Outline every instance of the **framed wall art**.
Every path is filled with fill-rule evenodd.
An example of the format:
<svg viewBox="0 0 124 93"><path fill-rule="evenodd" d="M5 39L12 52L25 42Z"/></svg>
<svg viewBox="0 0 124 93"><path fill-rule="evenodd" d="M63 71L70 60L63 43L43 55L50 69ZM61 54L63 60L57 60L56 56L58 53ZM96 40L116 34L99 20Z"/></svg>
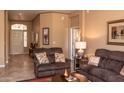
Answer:
<svg viewBox="0 0 124 93"><path fill-rule="evenodd" d="M42 36L43 38L42 37L43 43L43 45L49 45L49 29L50 28L46 27L42 29Z"/></svg>
<svg viewBox="0 0 124 93"><path fill-rule="evenodd" d="M107 26L108 24L108 31L107 36L108 34L107 39L107 44L114 45L124 45L124 19L120 19L122 20L117 20L108 22Z"/></svg>

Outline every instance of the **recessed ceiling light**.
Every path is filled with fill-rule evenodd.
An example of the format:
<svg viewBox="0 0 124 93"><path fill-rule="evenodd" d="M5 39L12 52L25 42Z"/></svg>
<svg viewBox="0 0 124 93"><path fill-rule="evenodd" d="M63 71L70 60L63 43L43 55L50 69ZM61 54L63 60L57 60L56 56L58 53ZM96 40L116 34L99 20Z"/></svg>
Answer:
<svg viewBox="0 0 124 93"><path fill-rule="evenodd" d="M20 11L20 13L18 13L18 17L19 19L23 19L23 15Z"/></svg>

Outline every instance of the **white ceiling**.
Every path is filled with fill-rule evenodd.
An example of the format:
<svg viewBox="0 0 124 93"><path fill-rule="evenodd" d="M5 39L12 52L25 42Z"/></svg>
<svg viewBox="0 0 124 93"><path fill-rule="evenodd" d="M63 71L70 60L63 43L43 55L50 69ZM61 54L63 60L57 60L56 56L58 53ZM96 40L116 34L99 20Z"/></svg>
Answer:
<svg viewBox="0 0 124 93"><path fill-rule="evenodd" d="M37 16L39 13L50 12L54 12L67 13L71 13L77 10L8 10L8 12L9 20L20 21L32 21L36 15Z"/></svg>

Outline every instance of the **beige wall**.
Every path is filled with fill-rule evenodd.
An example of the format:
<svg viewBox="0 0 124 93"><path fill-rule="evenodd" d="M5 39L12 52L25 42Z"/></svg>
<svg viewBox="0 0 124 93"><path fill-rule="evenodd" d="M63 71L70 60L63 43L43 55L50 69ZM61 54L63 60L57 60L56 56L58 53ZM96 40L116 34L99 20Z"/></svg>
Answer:
<svg viewBox="0 0 124 93"><path fill-rule="evenodd" d="M120 19L124 19L124 11L91 11L88 13L86 13L85 18L86 18L85 21L85 39L87 42L87 47L86 51L89 55L90 54L94 53L97 48L104 48L112 50L115 50L124 51L124 46L112 45L107 45L107 21L117 20Z"/></svg>
<svg viewBox="0 0 124 93"><path fill-rule="evenodd" d="M69 18L71 19L70 22L70 27L79 27L82 31L82 24L83 18L82 20L83 16L83 11L79 10L81 11L72 12L74 13L69 14Z"/></svg>
<svg viewBox="0 0 124 93"><path fill-rule="evenodd" d="M39 37L38 35L38 47L40 47L40 15L39 15L37 16L36 16L32 23L32 32L37 33L38 33Z"/></svg>
<svg viewBox="0 0 124 93"><path fill-rule="evenodd" d="M62 47L66 57L68 57L68 34L69 32L68 33L69 29L68 26L69 28L68 23L68 15L66 14L56 13L52 13L53 18L52 25L52 47Z"/></svg>
<svg viewBox="0 0 124 93"><path fill-rule="evenodd" d="M81 41L84 40L84 32L85 26L84 28L85 24L84 25L85 18L83 17L86 17L82 15L84 15L84 11L80 11L82 10L74 12L70 14L69 15L69 27L72 28L72 27L75 28L79 28L80 34L80 39Z"/></svg>
<svg viewBox="0 0 124 93"><path fill-rule="evenodd" d="M5 33L6 33L5 36L6 34L5 39L5 41L6 45L5 43L6 49L6 60L5 58L6 63L8 63L9 55L9 33L10 27L9 29L10 26L8 18L8 11L5 11L6 14L5 15L6 19L5 17L5 26L6 24L5 28L6 26Z"/></svg>
<svg viewBox="0 0 124 93"><path fill-rule="evenodd" d="M62 47L64 52L67 57L68 55L68 16L67 14L57 13L44 13L40 14L40 16L36 16L38 17L34 19L33 22L33 31L38 32L39 34L39 47ZM43 45L42 42L42 30L44 27L48 27L49 29L49 39L50 37L49 41L50 39L49 45ZM39 18L40 20L40 27L39 24Z"/></svg>
<svg viewBox="0 0 124 93"><path fill-rule="evenodd" d="M45 14L40 14L40 47L52 47L52 35L53 31L52 33L53 29L53 23L52 25L53 20L52 13L43 13ZM49 45L43 45L42 42L42 29L45 27L49 27L49 37L50 35L49 40L50 40Z"/></svg>
<svg viewBox="0 0 124 93"><path fill-rule="evenodd" d="M5 21L4 23L5 19L4 20L5 16L5 12L2 10L0 10L0 67L3 67L5 63L5 29L4 25L5 27Z"/></svg>

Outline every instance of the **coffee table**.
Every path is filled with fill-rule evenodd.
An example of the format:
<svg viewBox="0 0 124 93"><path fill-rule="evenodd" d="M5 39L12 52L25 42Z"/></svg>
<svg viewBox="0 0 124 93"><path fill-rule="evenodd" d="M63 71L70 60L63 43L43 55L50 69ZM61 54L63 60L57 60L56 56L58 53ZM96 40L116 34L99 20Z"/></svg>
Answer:
<svg viewBox="0 0 124 93"><path fill-rule="evenodd" d="M88 82L88 81L87 77L77 72L74 72L70 74L72 76L76 78L76 80L69 81L72 82ZM54 75L52 78L52 82L69 82L64 75Z"/></svg>

